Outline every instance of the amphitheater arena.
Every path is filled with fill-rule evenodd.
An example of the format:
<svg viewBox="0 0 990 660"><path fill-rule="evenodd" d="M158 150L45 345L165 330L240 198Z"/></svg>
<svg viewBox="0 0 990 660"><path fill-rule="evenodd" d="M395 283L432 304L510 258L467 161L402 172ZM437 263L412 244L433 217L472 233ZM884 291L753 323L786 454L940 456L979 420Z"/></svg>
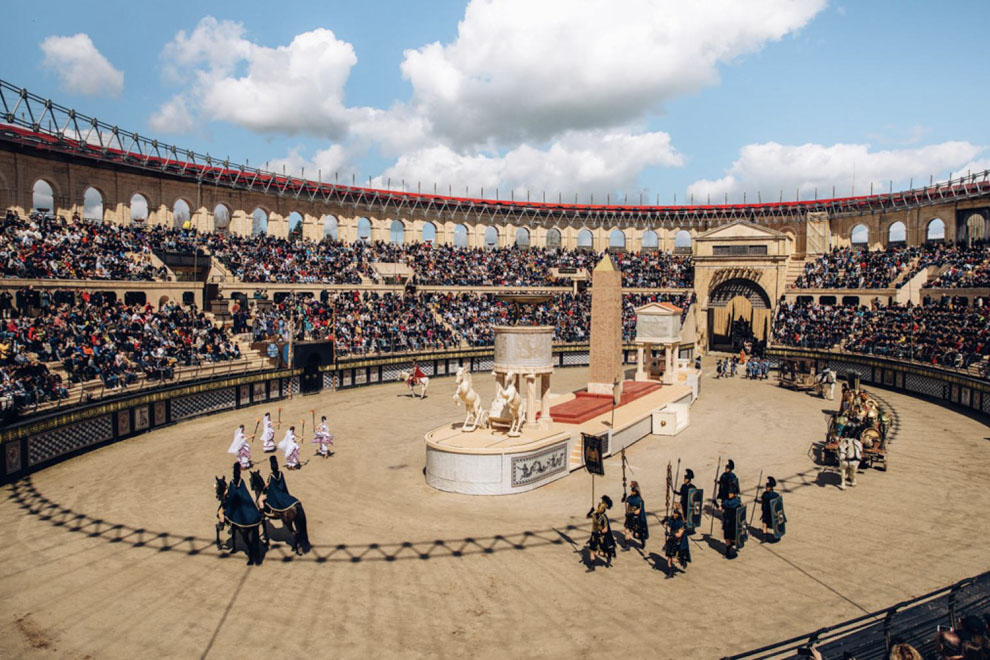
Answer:
<svg viewBox="0 0 990 660"><path fill-rule="evenodd" d="M907 640L934 658L934 628L990 609L987 569L990 390L986 316L990 182L985 174L858 197L740 205L661 206L634 199L592 206L549 200L461 198L452 191L397 192L286 177L180 150L93 120L3 84L7 113L0 128L0 207L4 212L3 346L4 396L0 646L7 657L242 656L588 656L601 651L653 657L790 657L798 646L818 641L825 657L884 657L892 639ZM475 370L482 399L493 396L490 326L510 314L494 294L527 293L551 297L534 315L556 325L554 392L576 391L588 381L588 268L610 251L623 273L626 311L647 300L673 301L684 308L679 358L702 357L703 385L687 430L674 437L649 436L627 451L630 476L642 485L653 534L644 549L621 550L612 567L588 567L581 553L589 538L589 479L583 470L528 493L476 498L437 491L425 484L423 433L464 413L451 401L455 369ZM260 568L214 543L214 475L230 474L229 440L238 423L250 430L266 410L286 425L306 423L302 469L286 478L307 509L312 550L296 557L277 530ZM714 379L715 361L737 351L742 340L762 350L773 368L791 359L857 376L893 416L887 470L862 469L857 487L840 492L838 474L814 460L836 402L778 387L775 380ZM779 544L751 541L732 562L706 515L686 572L666 580L662 556L666 465L691 466L708 495L713 474L728 456L734 459L745 498L752 498L761 475L774 474L786 501L789 531ZM135 348L115 362L85 352L62 328L81 317L101 320L105 334ZM336 438L334 457L316 460L309 439L312 415L326 414ZM432 380L426 399L411 397L396 377L414 358ZM618 500L623 490L620 457L610 456L595 489ZM278 319L291 316L299 335L283 342ZM136 340L121 307L142 313ZM636 348L627 334L623 359L635 364ZM614 530L621 527L621 505L612 511Z"/></svg>

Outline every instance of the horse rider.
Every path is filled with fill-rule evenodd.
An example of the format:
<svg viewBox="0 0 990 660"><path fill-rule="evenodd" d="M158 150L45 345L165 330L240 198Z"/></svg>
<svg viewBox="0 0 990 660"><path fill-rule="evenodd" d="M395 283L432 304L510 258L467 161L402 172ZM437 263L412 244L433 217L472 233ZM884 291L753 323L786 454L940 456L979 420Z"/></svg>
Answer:
<svg viewBox="0 0 990 660"><path fill-rule="evenodd" d="M279 470L278 461L275 456L270 456L270 463L271 473L264 491L259 496L259 504L266 515L282 513L299 505L299 500L289 493L283 473ZM294 521L298 529L296 553L301 554L309 545L308 534L306 526L306 519L304 515L298 515Z"/></svg>
<svg viewBox="0 0 990 660"><path fill-rule="evenodd" d="M425 377L426 379L426 374L420 369L416 360L413 360L410 371L410 375L407 380L407 384L410 388L420 384Z"/></svg>
<svg viewBox="0 0 990 660"><path fill-rule="evenodd" d="M248 549L248 565L261 564L261 558L258 528L262 522L262 515L250 494L241 476L241 464L236 462L233 466L233 475L223 499L221 520L245 532Z"/></svg>

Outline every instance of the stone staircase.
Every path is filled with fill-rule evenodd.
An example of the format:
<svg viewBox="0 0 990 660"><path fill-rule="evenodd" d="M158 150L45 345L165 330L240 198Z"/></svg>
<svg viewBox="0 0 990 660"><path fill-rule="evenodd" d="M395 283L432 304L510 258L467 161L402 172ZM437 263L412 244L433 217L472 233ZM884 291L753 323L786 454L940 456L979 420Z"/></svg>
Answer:
<svg viewBox="0 0 990 660"><path fill-rule="evenodd" d="M797 278L803 274L807 258L806 256L796 254L791 256L786 265L785 278L785 288L792 288Z"/></svg>

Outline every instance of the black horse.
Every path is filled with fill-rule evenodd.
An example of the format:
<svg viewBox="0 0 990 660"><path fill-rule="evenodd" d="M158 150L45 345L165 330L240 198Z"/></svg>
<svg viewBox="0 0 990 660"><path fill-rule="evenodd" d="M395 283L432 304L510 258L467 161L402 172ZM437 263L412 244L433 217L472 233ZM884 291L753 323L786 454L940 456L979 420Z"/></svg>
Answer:
<svg viewBox="0 0 990 660"><path fill-rule="evenodd" d="M237 548L237 536L238 530L247 549L248 565L260 565L262 560L258 526L246 528L231 524L230 548L231 552L235 552ZM224 511L224 503L228 488L227 482L224 476L215 477L215 490L216 498L220 502L217 512L218 521L215 526L216 532L216 545L218 551L223 551L223 546L219 534L230 521L226 519Z"/></svg>
<svg viewBox="0 0 990 660"><path fill-rule="evenodd" d="M259 502L259 507L266 518L280 520L293 536L292 549L298 555L302 555L311 548L308 536L306 517L302 504L297 500L293 506L285 510L275 511L266 503L262 506ZM260 476L260 471L255 470L250 472L250 486L256 497L257 503L261 495L265 490L266 486L264 479ZM263 539L267 548L270 544L270 538L264 521L262 527Z"/></svg>

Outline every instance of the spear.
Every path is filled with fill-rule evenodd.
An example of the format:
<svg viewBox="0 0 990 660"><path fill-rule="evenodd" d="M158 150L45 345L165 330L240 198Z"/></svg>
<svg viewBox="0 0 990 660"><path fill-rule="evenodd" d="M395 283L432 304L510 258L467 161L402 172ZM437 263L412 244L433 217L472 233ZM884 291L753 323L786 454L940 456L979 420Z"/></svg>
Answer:
<svg viewBox="0 0 990 660"><path fill-rule="evenodd" d="M260 418L256 418L256 425L253 433L251 437L252 442L256 436L260 422Z"/></svg>
<svg viewBox="0 0 990 660"><path fill-rule="evenodd" d="M670 486L671 496L676 497L677 490L679 482L679 473L681 460L679 456L677 466L674 473L674 478L672 483Z"/></svg>
<svg viewBox="0 0 990 660"><path fill-rule="evenodd" d="M300 420L301 422L301 429L300 436L298 436L302 439L305 435L305 420L304 418Z"/></svg>
<svg viewBox="0 0 990 660"><path fill-rule="evenodd" d="M278 409L277 424L277 428L280 428L282 407L279 407Z"/></svg>
<svg viewBox="0 0 990 660"><path fill-rule="evenodd" d="M670 513L671 493L673 488L672 481L671 463L668 460L666 471L665 516L665 520L669 518Z"/></svg>
<svg viewBox="0 0 990 660"><path fill-rule="evenodd" d="M718 479L721 466L721 457L719 457L715 475L711 509L711 520L709 537L713 534L715 514L715 510L717 505L717 497Z"/></svg>
<svg viewBox="0 0 990 660"><path fill-rule="evenodd" d="M760 495L762 490L762 478L763 470L761 469L757 487L757 494L753 502L759 502ZM749 526L752 527L755 516L756 507L754 503L753 513L752 511L750 523Z"/></svg>
<svg viewBox="0 0 990 660"><path fill-rule="evenodd" d="M311 414L313 423L313 427L315 431L316 426L315 415L315 410L313 409L311 409Z"/></svg>
<svg viewBox="0 0 990 660"><path fill-rule="evenodd" d="M626 465L625 447L621 449L621 455L622 479L623 491L622 502L626 502L628 497L627 492Z"/></svg>

